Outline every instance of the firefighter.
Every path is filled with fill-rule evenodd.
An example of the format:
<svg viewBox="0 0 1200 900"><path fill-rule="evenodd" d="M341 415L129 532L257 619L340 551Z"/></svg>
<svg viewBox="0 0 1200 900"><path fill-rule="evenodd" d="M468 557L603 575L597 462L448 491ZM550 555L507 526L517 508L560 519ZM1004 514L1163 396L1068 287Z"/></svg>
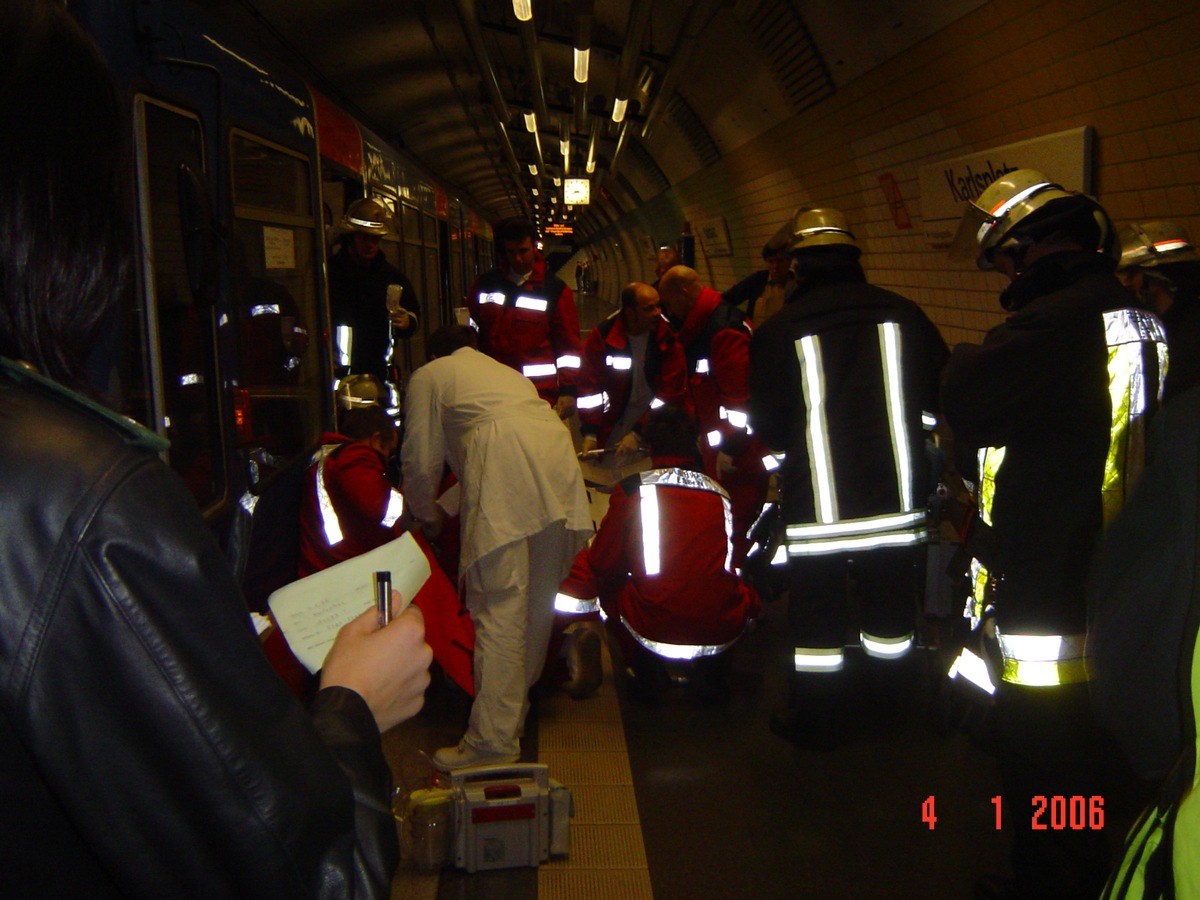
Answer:
<svg viewBox="0 0 1200 900"><path fill-rule="evenodd" d="M1121 255L1117 271L1127 287L1136 295L1140 303L1158 316L1166 332L1171 363L1166 376L1163 393L1164 401L1200 383L1200 259L1185 229L1172 221L1153 221L1126 226L1120 230Z"/></svg>
<svg viewBox="0 0 1200 900"><path fill-rule="evenodd" d="M965 544L971 550L973 594L967 609L983 652L960 657L952 671L983 685L994 697L992 720L1005 795L1023 806L1037 797L1104 796L1110 758L1090 710L1083 652L1086 620L1085 579L1092 550L1107 516L1114 513L1140 463L1140 430L1161 389L1162 329L1152 313L1130 307L1130 296L1114 276L1116 239L1108 215L1094 199L1064 189L1037 171L1020 169L1004 174L967 206L954 246L973 255L980 269L1002 273L1011 282L999 297L1010 318L987 333L982 345L957 345L947 366L942 394L943 409L958 450L977 451L978 475L958 463L975 487L980 509ZM1110 856L1105 834L1094 829L1039 829L1036 816L1018 816L1011 857L1014 882L984 879L977 886L980 897L1095 897L1103 886Z"/></svg>
<svg viewBox="0 0 1200 900"><path fill-rule="evenodd" d="M550 404L561 419L569 418L575 411L578 372L581 362L580 328L573 294L566 284L546 271L546 262L537 244L537 232L532 223L521 219L508 219L497 226L496 237L502 253L499 267L480 275L468 294L468 308L479 333L479 350L522 373L532 381L540 396Z"/></svg>
<svg viewBox="0 0 1200 900"><path fill-rule="evenodd" d="M580 552L560 591L560 602L598 598L633 676L629 689L634 698L654 703L661 666L655 660L692 661L694 686L701 702L721 702L727 695L728 651L758 610L758 596L741 582L733 570L730 501L722 486L699 471L695 427L686 411L666 405L650 413L644 434L652 452L653 468L628 477L615 487L605 516L591 545Z"/></svg>
<svg viewBox="0 0 1200 900"><path fill-rule="evenodd" d="M585 344L580 379L581 391L577 404L583 438L582 450L586 452L598 447L618 451L620 458L630 459L638 448L640 427L651 407L682 404L685 392L686 372L683 352L661 312L659 294L646 283L633 282L622 291L620 309L591 331Z"/></svg>
<svg viewBox="0 0 1200 900"><path fill-rule="evenodd" d="M340 248L329 261L329 287L337 355L336 374L369 374L394 383L398 381L392 369L396 338L407 338L416 333L420 304L411 282L384 257L381 246L382 238L397 238L392 212L379 200L363 197L347 207L338 229L342 239Z"/></svg>
<svg viewBox="0 0 1200 900"><path fill-rule="evenodd" d="M858 243L841 211L825 208L801 208L792 219L790 249L798 285L792 301L756 332L751 346L750 421L756 436L784 459L777 473L786 539L790 623L795 644L788 707L771 717L773 732L800 745L830 750L836 742L835 707L843 690L844 650L848 621L847 581L853 575L860 612L859 640L875 682L899 684L899 667L911 674L918 583L923 585L923 552L929 482L925 450L925 424L936 412L938 377L948 351L936 328L914 302L865 282Z"/></svg>
<svg viewBox="0 0 1200 900"><path fill-rule="evenodd" d="M659 291L663 307L683 349L687 366L687 407L699 422L705 473L722 485L730 496L733 516L734 566L740 568L749 546L748 532L763 505L768 479L762 459L766 451L748 431L747 405L751 327L741 310L724 301L718 292L700 283L698 274L691 268L676 265L661 276Z"/></svg>

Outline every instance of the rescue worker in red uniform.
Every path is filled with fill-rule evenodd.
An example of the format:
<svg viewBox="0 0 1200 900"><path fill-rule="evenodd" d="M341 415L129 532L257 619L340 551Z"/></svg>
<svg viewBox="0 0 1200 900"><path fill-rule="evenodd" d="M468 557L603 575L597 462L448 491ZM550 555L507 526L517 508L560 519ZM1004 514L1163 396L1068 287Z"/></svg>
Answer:
<svg viewBox="0 0 1200 900"><path fill-rule="evenodd" d="M867 283L859 259L861 252L843 214L838 210L802 208L791 221L791 253L798 283L792 301L756 331L751 347L750 414L754 431L770 449L785 455L778 471L786 544L789 592L788 616L795 643L788 707L771 717L772 732L801 745L830 750L836 743L849 619L848 576L857 584L858 630L873 701L880 713L900 712L904 683L911 683L917 585L923 585L927 502L930 490L923 423L936 411L939 372L949 353L939 333L919 307L906 298Z"/></svg>
<svg viewBox="0 0 1200 900"><path fill-rule="evenodd" d="M398 523L404 506L401 494L392 486L387 476L388 459L396 452L399 440L394 421L379 405L368 405L350 409L342 416L341 434L325 433L308 473L301 505L301 529L299 575L303 577L371 550L399 536L404 531Z"/></svg>
<svg viewBox="0 0 1200 900"><path fill-rule="evenodd" d="M667 406L651 412L644 435L652 450L654 468L628 477L615 487L605 516L592 543L579 554L559 593L573 599L597 598L611 628L615 629L624 659L635 675L629 690L638 699L654 701L656 693L655 680L661 667L655 659L694 661L693 678L701 702L719 702L727 696L728 651L758 611L758 597L734 572L729 497L721 486L698 470L695 427L685 410Z"/></svg>
<svg viewBox="0 0 1200 900"><path fill-rule="evenodd" d="M720 483L730 497L733 513L734 567L740 567L749 546L748 532L761 510L768 484L763 445L749 433L747 407L749 396L749 354L751 327L741 311L725 301L717 291L700 283L697 272L685 266L675 266L662 275L659 291L664 309L684 350L688 373L687 405L699 424L705 473Z"/></svg>
<svg viewBox="0 0 1200 900"><path fill-rule="evenodd" d="M581 342L577 311L571 289L557 277L547 274L545 258L536 246L537 232L532 223L518 218L500 222L495 235L502 252L500 266L479 276L468 295L468 307L479 334L479 351L522 373L532 381L540 396L552 406L561 419L569 418L575 410L578 371L581 363Z"/></svg>
<svg viewBox="0 0 1200 900"><path fill-rule="evenodd" d="M650 409L666 405L682 405L685 397L686 365L683 351L662 314L658 293L648 284L633 282L622 291L620 309L591 331L584 345L577 406L583 438L582 450L586 452L601 447L626 459L638 450L641 427Z"/></svg>

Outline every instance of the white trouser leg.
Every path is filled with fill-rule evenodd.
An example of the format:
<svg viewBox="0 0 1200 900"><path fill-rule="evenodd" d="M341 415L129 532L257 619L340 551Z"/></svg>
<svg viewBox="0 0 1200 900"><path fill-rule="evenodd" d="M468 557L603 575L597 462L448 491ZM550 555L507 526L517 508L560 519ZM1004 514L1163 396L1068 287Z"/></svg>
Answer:
<svg viewBox="0 0 1200 900"><path fill-rule="evenodd" d="M565 530L558 524L535 536L491 552L471 566L465 580L466 604L476 628L474 671L476 694L464 740L478 749L497 754L519 754L519 736L528 708L528 690L540 676L554 620L553 600L570 561L563 561L567 547Z"/></svg>

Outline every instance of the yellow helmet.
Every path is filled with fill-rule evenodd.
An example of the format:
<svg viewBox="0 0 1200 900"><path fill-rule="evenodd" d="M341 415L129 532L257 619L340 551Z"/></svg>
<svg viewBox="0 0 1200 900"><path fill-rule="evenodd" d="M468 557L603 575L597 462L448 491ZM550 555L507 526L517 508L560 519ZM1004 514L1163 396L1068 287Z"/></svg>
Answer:
<svg viewBox="0 0 1200 900"><path fill-rule="evenodd" d="M791 222L791 237L790 252L794 253L820 246L849 246L856 250L860 249L843 213L838 210L830 208L800 208L794 215Z"/></svg>
<svg viewBox="0 0 1200 900"><path fill-rule="evenodd" d="M1150 268L1165 264L1200 261L1200 256L1196 252L1185 228L1171 221L1155 221L1128 225L1122 228L1119 235L1121 254L1118 266L1118 273L1140 268Z"/></svg>
<svg viewBox="0 0 1200 900"><path fill-rule="evenodd" d="M1001 246L1017 239L1036 240L1036 233L1048 234L1059 224L1076 227L1086 219L1087 228L1098 228L1097 249L1108 252L1114 249L1112 224L1102 207L1086 195L1064 189L1042 173L1031 169L1015 169L997 178L975 199L968 203L952 246L952 255L974 256L977 266L984 270L994 270L990 257Z"/></svg>
<svg viewBox="0 0 1200 900"><path fill-rule="evenodd" d="M344 410L373 405L385 406L389 399L389 391L383 381L373 374L362 373L346 375L337 382L336 392L339 407Z"/></svg>
<svg viewBox="0 0 1200 900"><path fill-rule="evenodd" d="M380 236L394 236L393 215L385 204L375 198L362 198L351 203L347 208L340 224L340 229L343 233L353 231Z"/></svg>

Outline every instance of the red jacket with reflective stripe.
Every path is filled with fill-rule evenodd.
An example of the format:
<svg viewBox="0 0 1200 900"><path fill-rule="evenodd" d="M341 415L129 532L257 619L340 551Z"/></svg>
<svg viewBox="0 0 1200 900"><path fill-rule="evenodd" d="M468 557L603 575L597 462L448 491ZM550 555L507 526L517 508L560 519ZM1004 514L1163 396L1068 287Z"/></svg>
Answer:
<svg viewBox="0 0 1200 900"><path fill-rule="evenodd" d="M721 294L704 285L676 336L684 348L688 366L688 393L690 406L700 425L703 445L708 446L708 432L719 431L722 436L721 450L735 456L746 447L746 431L720 416L721 407L746 416L749 399L749 353L751 330L742 313L724 302ZM728 320L729 327L714 327L724 320Z"/></svg>
<svg viewBox="0 0 1200 900"><path fill-rule="evenodd" d="M624 317L619 312L592 330L584 344L583 361L579 377L579 396L577 408L583 435L595 435L600 446L604 446L612 429L622 418L632 389L634 369L612 364L615 360L630 360L629 340ZM683 352L665 320L660 320L654 334L650 335L646 349L645 369L647 381L656 398L665 404L683 405L686 394L686 365ZM603 393L607 395L606 403L592 406L586 401Z"/></svg>
<svg viewBox="0 0 1200 900"><path fill-rule="evenodd" d="M610 616L615 610L638 635L651 641L688 645L721 645L739 637L748 618L757 613L757 599L726 566L729 553L723 495L707 488L642 484L642 473L623 480L613 491L607 513L591 545L580 553L562 591L578 597L599 596ZM660 572L656 575L646 575L644 539L654 540L654 526L643 523L641 498L644 491L654 491L658 503L657 544ZM656 472L683 473L684 480L712 484L700 473L676 468L650 470Z"/></svg>
<svg viewBox="0 0 1200 900"><path fill-rule="evenodd" d="M365 441L355 442L342 435L327 433L322 436L321 444L339 444L325 459L325 486L342 534L342 540L331 546L325 531L325 522L317 495L321 463L313 464L307 472L301 506L299 575L303 577L378 547L403 533L398 521L390 528L383 523L393 489L386 475L386 459Z"/></svg>
<svg viewBox="0 0 1200 900"><path fill-rule="evenodd" d="M545 260L539 251L535 256L532 272L524 285L518 286L509 280L507 260L502 260L499 267L481 275L472 286L467 299L471 317L478 326L480 351L526 375L526 366L550 366L546 374L529 376L542 397L552 404L559 395L574 396L577 392L576 383L582 350L577 311L571 289L557 278L547 279ZM481 296L487 294L503 294L503 303L481 302ZM523 305L517 305L520 298L527 298ZM560 368L559 360L568 359Z"/></svg>

